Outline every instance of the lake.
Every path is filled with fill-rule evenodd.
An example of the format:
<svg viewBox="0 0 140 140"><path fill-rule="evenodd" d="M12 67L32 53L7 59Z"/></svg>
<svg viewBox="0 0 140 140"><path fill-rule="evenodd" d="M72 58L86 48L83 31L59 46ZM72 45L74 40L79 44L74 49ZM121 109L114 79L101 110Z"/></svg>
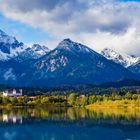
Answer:
<svg viewBox="0 0 140 140"><path fill-rule="evenodd" d="M101 109L87 110L83 108L59 108L39 109L41 108L35 109L30 109L24 108L26 109L0 109L0 140L140 140L140 110L116 109L112 110L106 109Z"/></svg>

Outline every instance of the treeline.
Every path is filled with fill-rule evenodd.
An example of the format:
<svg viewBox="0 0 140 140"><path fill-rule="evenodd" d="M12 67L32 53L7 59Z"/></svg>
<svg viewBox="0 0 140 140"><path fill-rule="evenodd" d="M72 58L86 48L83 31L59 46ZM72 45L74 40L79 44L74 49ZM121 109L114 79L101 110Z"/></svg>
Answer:
<svg viewBox="0 0 140 140"><path fill-rule="evenodd" d="M30 96L14 97L8 97L8 96L6 97L0 96L0 105L1 107L6 106L11 106L9 107L13 106L13 107L17 106L22 107L26 106L33 107L37 107L42 106L40 107L55 106L67 106L67 101L65 96Z"/></svg>
<svg viewBox="0 0 140 140"><path fill-rule="evenodd" d="M107 94L111 95L112 93L112 92L116 91L114 92L119 92L119 94L123 95L128 92L131 92L132 94L136 94L140 92L140 88L139 86L135 87L137 86L128 87L130 86L126 87L123 87L119 88L111 87L105 88L107 87L94 87L91 85L84 85L86 86L81 85L83 86L70 87L66 87L50 88L23 88L25 87L21 88L24 90L24 94L27 95L31 96L42 95L56 96L59 95L68 95L70 93L75 93L79 95L83 94L94 95L92 94L97 95L102 95Z"/></svg>
<svg viewBox="0 0 140 140"><path fill-rule="evenodd" d="M96 95L89 95L91 96L85 95L81 95L79 96L73 93L68 96L68 100L67 101L69 105L74 106L85 106L93 104L97 104L97 103L99 104L104 103L106 105L113 103L115 104L119 103L117 104L122 104L137 103L139 106L140 104L140 92L136 94L134 94L130 92L124 93L126 94L121 94L118 92L112 92L112 94Z"/></svg>
<svg viewBox="0 0 140 140"><path fill-rule="evenodd" d="M102 95L107 94L111 95L114 91L119 93L120 95L124 95L125 93L130 92L133 94L136 94L140 92L140 86L139 86L136 84L139 84L140 82L135 80L122 80L124 81L115 82L111 82L105 83L98 85L86 85L68 86L61 86L53 88L45 87L46 88L38 87L12 87L2 84L0 84L0 92L2 92L8 89L8 90L17 89L23 89L23 94L29 96L33 96L46 95L51 96L64 95L68 95L70 93L76 93L78 95L84 94L88 94L89 96L94 95ZM137 86L133 86L135 85L137 85Z"/></svg>
<svg viewBox="0 0 140 140"><path fill-rule="evenodd" d="M59 95L51 96L53 95L48 96L44 95L35 96L31 96L15 97L6 97L0 96L0 105L3 106L33 106L37 107L40 106L44 107L53 106L61 106L65 107L69 106L84 107L84 106L96 103L103 102L107 103L111 101L113 102L120 101L125 101L126 104L126 101L140 101L140 92L136 94L134 94L130 92L128 92L124 94L123 95L118 92L113 91L112 94L96 95L89 95L85 94L79 95L76 93L70 93L67 95Z"/></svg>

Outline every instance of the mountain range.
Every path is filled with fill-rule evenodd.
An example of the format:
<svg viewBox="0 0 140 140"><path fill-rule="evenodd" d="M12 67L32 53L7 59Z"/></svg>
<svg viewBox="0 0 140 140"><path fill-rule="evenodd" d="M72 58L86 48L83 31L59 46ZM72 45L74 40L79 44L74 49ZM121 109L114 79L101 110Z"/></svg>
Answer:
<svg viewBox="0 0 140 140"><path fill-rule="evenodd" d="M129 55L122 53L120 53L109 48L106 48L104 49L100 52L99 53L108 59L114 61L114 62L119 64L127 68L135 64L139 61L140 61L140 57L137 57L133 55Z"/></svg>
<svg viewBox="0 0 140 140"><path fill-rule="evenodd" d="M116 81L129 78L130 79L140 79L140 69L139 71L140 63L140 58L135 56L123 55L116 52L107 48L102 51L98 53L86 46L68 39L65 39L59 43L57 47L53 50L49 50L46 46L42 46L38 44L35 44L30 47L19 41L14 37L8 35L0 29L0 83L5 84L17 86L29 86L50 87L66 85L72 85L93 84L97 84L107 82Z"/></svg>
<svg viewBox="0 0 140 140"><path fill-rule="evenodd" d="M121 65L137 75L140 75L140 57L137 57L133 55L129 55L121 53L118 52L108 48L103 49L101 52L98 52L109 60L111 60L116 63Z"/></svg>

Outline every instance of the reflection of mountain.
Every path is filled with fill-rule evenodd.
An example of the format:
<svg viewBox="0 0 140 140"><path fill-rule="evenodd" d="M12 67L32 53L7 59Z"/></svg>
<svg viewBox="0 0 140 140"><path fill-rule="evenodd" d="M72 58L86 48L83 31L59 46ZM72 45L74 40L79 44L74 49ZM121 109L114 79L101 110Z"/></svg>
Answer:
<svg viewBox="0 0 140 140"><path fill-rule="evenodd" d="M0 110L0 136L1 136L0 140L23 140L27 139L32 138L32 140L69 140L92 140L94 137L98 140L123 140L128 138L133 139L140 139L140 115L139 111L135 110L113 110L97 110L91 111L81 108L82 109L64 108L41 109L37 109L14 109L8 110L6 109ZM13 118L19 119L19 116L24 119L22 124L15 122L19 125L13 124ZM9 121L7 122L2 122L4 117L4 121Z"/></svg>

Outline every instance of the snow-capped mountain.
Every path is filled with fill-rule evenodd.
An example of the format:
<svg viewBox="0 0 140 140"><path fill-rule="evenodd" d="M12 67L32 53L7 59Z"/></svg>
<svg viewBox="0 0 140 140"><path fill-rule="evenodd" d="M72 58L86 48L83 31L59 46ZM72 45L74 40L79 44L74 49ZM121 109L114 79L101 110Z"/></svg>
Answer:
<svg viewBox="0 0 140 140"><path fill-rule="evenodd" d="M38 59L46 54L50 51L46 46L42 46L38 44L34 44L34 45L31 46L33 47L29 47L27 48L23 51L17 55L17 57L13 58L17 61L22 62L28 60Z"/></svg>
<svg viewBox="0 0 140 140"><path fill-rule="evenodd" d="M128 67L132 65L133 65L139 61L140 61L140 57L137 57L121 53L118 52L108 48L106 48L99 53L101 54L108 59L114 61L114 62L119 64L127 68Z"/></svg>
<svg viewBox="0 0 140 140"><path fill-rule="evenodd" d="M0 60L3 61L9 60L11 58L15 57L27 47L21 42L18 42L15 37L10 36L6 34L6 33L1 30L0 31Z"/></svg>
<svg viewBox="0 0 140 140"><path fill-rule="evenodd" d="M73 52L86 53L91 53L89 54L93 53L97 55L99 53L97 53L91 49L86 46L76 42L74 42L68 38L69 39L65 39L61 42L60 42L56 48L57 49L62 50L60 49L69 51Z"/></svg>
<svg viewBox="0 0 140 140"><path fill-rule="evenodd" d="M137 78L136 75L131 72L127 69L122 66L107 59L102 55L89 48L86 46L68 39L65 39L61 42L58 45L55 49L49 50L47 47L36 44L30 47L27 46L17 41L15 37L10 36L0 30L0 83L12 85L17 86L40 86L44 87L51 86L67 85L88 84L93 84L112 81L120 80L126 78ZM127 62L127 64L122 63L127 67L131 64ZM134 63L134 58L133 61Z"/></svg>
<svg viewBox="0 0 140 140"><path fill-rule="evenodd" d="M55 49L49 53L49 55L44 56L42 60L37 63L37 65L38 65L40 69L44 68L48 71L53 72L58 69L62 67L68 66L66 65L70 62L69 61L68 59L69 55L73 55L76 57L72 59L74 59L79 56L80 58L80 55L83 55L83 57L93 57L97 59L98 59L99 55L101 57L103 57L91 49L87 47L86 46L79 43L74 42L69 39L65 39L61 42L60 42L56 48L57 49ZM65 55L62 55L63 54ZM47 62L49 63L46 63Z"/></svg>
<svg viewBox="0 0 140 140"><path fill-rule="evenodd" d="M42 46L38 44L34 44L31 48L36 54L39 58L40 57L44 55L50 51L48 47L44 46L45 45Z"/></svg>
<svg viewBox="0 0 140 140"><path fill-rule="evenodd" d="M49 86L69 85L86 84L92 84L105 82L110 81L114 81L119 80L125 78L135 77L133 74L122 66L115 63L107 59L101 55L84 45L74 42L69 39L66 39L59 43L59 44L55 49L51 51L47 54L39 59L34 63L32 64L30 69L26 72L26 76L21 78L20 81L23 81L24 84L27 78L24 77L27 77L31 80L28 80L28 84L32 85Z"/></svg>
<svg viewBox="0 0 140 140"><path fill-rule="evenodd" d="M30 59L37 59L41 57L47 53L49 52L49 50L46 46L42 46L38 44L35 44L30 47L26 45L25 45L21 42L20 42L14 37L8 35L4 32L1 29L0 32L0 61L9 61L11 59L18 60L20 62Z"/></svg>
<svg viewBox="0 0 140 140"><path fill-rule="evenodd" d="M129 69L129 70L138 75L140 75L140 59L139 61L127 68Z"/></svg>

